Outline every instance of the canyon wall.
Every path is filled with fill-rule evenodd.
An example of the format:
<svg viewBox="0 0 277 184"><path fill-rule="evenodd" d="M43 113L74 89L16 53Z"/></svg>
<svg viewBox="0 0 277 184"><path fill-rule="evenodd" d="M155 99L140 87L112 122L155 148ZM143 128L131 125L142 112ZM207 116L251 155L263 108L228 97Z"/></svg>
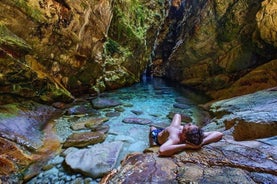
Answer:
<svg viewBox="0 0 277 184"><path fill-rule="evenodd" d="M77 96L86 93L97 93L126 86L138 82L147 65L154 40L155 32L163 20L165 1L149 1L141 0L123 1L103 0L99 1L93 0L27 0L2 0L0 4L0 31L1 35L0 42L0 103L2 104L29 99L45 103L51 103L55 101L71 102Z"/></svg>
<svg viewBox="0 0 277 184"><path fill-rule="evenodd" d="M201 90L205 92L214 99L222 99L237 96L272 87L277 86L277 64L276 66L277 50L276 44L277 38L277 22L276 1L272 0L259 1L241 0L236 1L232 0L221 1L219 0L198 0L194 1L188 0L176 0L172 2L168 15L157 39L152 64L154 75L166 77L179 82L186 86Z"/></svg>
<svg viewBox="0 0 277 184"><path fill-rule="evenodd" d="M154 1L139 0L123 1L104 0L100 1L78 0L27 0L2 0L0 4L0 104L24 101L29 99L44 103L52 103L56 101L70 102L80 95L85 94L93 94L126 86L139 82L141 76L149 64L153 75L168 78L189 87L201 90L214 99L222 99L245 94L276 86L277 72L276 60L277 56L276 11L276 1L272 0L259 1L241 0L236 1L232 0L223 1L215 0L206 1L202 0L176 0L168 1L164 0Z"/></svg>

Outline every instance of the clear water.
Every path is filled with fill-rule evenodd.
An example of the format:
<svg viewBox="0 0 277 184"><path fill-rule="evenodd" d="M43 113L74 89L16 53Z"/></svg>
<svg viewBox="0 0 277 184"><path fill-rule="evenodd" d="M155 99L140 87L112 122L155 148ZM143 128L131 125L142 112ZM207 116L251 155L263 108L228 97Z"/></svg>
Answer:
<svg viewBox="0 0 277 184"><path fill-rule="evenodd" d="M120 154L116 167L119 166L120 162L128 153L137 152L143 152L143 150L149 147L149 142L148 138L149 130L149 125L129 124L124 123L122 119L129 118L145 118L152 121L154 125L162 127L168 126L172 120L167 116L171 113L180 113L188 115L192 118L192 123L199 125L206 117L206 115L201 108L199 108L198 104L204 103L207 99L202 95L181 87L171 82L167 82L160 78L153 78L151 79L143 78L141 82L128 87L104 93L105 97L120 101L123 105L119 106L123 109L119 116L113 117L109 117L109 121L105 122L110 128L105 142L111 142L117 140L122 141L124 144L123 149ZM86 183L96 183L100 180L94 180L76 173L67 173L64 169L61 162L50 170L43 172L28 183L39 183L46 181L62 183L70 183L76 180L76 178L81 180ZM73 117L63 116L56 120L56 127L58 136L60 137L63 142L72 132L70 128L70 124L75 122ZM176 103L176 99L181 97L187 99L187 108L183 109L175 108L172 106ZM116 112L116 107L98 110L101 117L105 117L106 112ZM139 111L143 114L137 115L131 111ZM58 156L54 159L61 160L61 156Z"/></svg>

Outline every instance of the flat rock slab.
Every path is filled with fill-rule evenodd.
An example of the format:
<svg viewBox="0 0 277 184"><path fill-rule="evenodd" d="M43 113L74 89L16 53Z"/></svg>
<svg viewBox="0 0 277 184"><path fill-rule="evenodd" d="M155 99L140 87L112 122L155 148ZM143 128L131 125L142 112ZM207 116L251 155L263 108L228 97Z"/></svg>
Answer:
<svg viewBox="0 0 277 184"><path fill-rule="evenodd" d="M107 183L130 183L134 182L139 183L195 183L203 184L226 183L246 183L248 184L261 183L261 181L271 181L268 183L276 183L277 179L277 163L275 162L277 154L276 150L276 146L256 141L249 141L244 143L228 140L223 140L216 143L204 146L200 151L184 151L171 157L159 157L157 153L159 147L153 147L147 150L143 153L134 153L127 156L118 170L111 173L102 179L102 184Z"/></svg>
<svg viewBox="0 0 277 184"><path fill-rule="evenodd" d="M216 117L214 121L220 122L225 124L226 129L234 128L233 135L235 140L249 140L253 139L269 137L277 135L277 92L276 87L272 89L266 90L261 91L251 94L233 98L216 102L212 104L210 108L212 112Z"/></svg>
<svg viewBox="0 0 277 184"><path fill-rule="evenodd" d="M92 100L91 103L93 107L93 108L98 109L102 109L112 107L118 106L123 104L122 103L113 99L107 98L100 97L102 98L97 98Z"/></svg>
<svg viewBox="0 0 277 184"><path fill-rule="evenodd" d="M146 125L154 123L151 121L151 120L143 118L126 118L122 120L124 123L131 124L135 124Z"/></svg>
<svg viewBox="0 0 277 184"><path fill-rule="evenodd" d="M119 141L118 141L113 142L100 144L97 144L92 147L88 149L82 149L68 153L65 159L66 163L67 164L74 170L78 171L86 175L96 178L100 177L112 170L115 167L118 157L123 145L123 143Z"/></svg>
<svg viewBox="0 0 277 184"><path fill-rule="evenodd" d="M91 145L103 142L104 141L106 137L104 133L100 132L82 132L80 133L74 133L72 134L68 137L63 145L64 148L73 147L80 147L78 148L89 146L87 145Z"/></svg>

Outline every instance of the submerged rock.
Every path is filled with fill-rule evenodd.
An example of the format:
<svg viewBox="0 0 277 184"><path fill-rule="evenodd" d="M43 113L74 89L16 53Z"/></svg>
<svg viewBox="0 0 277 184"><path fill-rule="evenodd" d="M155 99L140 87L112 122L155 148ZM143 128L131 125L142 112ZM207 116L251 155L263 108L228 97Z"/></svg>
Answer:
<svg viewBox="0 0 277 184"><path fill-rule="evenodd" d="M107 98L96 98L97 99L93 99L91 102L93 107L97 109L102 109L106 108L113 107L121 105L121 102L119 102L115 100Z"/></svg>
<svg viewBox="0 0 277 184"><path fill-rule="evenodd" d="M143 118L139 118L133 117L135 118L124 118L123 121L124 123L131 124L135 124L146 125L154 123L151 121L151 120Z"/></svg>
<svg viewBox="0 0 277 184"><path fill-rule="evenodd" d="M113 169L114 169L116 163L120 152L124 143L117 141L115 142L106 143L100 144L94 145L94 146L88 149L83 149L75 151L70 152L66 157L65 160L66 162L71 168L77 172L80 172L86 175L90 176L94 178L99 178Z"/></svg>
<svg viewBox="0 0 277 184"><path fill-rule="evenodd" d="M89 118L88 118L84 120L80 120L77 122L71 125L71 128L74 130L91 129L93 130L100 126L105 122L109 120L108 118L99 118L91 117Z"/></svg>
<svg viewBox="0 0 277 184"><path fill-rule="evenodd" d="M105 134L104 134L100 132L82 132L80 133L74 133L68 137L63 145L64 148L73 147L86 147L86 146L95 144L100 143L104 141L106 137Z"/></svg>

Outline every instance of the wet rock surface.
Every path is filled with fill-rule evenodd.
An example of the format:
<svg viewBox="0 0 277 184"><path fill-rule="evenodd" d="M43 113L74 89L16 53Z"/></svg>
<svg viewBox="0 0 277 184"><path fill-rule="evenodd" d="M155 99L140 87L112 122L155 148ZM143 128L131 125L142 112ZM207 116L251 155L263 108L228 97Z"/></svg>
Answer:
<svg viewBox="0 0 277 184"><path fill-rule="evenodd" d="M264 139L253 138L242 141L236 141L235 127L228 127L226 122L240 118L249 123L258 122L262 118L273 126L276 116L268 116L275 113L276 89L271 89L236 98L210 103L199 106L202 96L195 100L184 100L188 96L192 96L192 92L180 93L173 88L167 86L160 80L156 79L150 83L139 84L101 95L101 98L112 98L122 103L121 105L108 107L101 109L94 109L89 98L81 100L77 104L66 105L59 116L43 127L41 131L43 146L34 152L27 153L18 144L19 151L15 151L22 154L12 154L15 158L10 159L6 153L0 155L0 162L10 166L10 170L3 168L1 178L2 182L23 181L28 184L43 183L76 183L80 182L97 183L147 183L184 183L188 182L209 183L264 183L276 181L277 138L268 133ZM159 157L157 153L158 147L149 148L148 141L149 125L164 127L169 125L174 113L182 114L183 123L191 122L196 124L200 123L205 131L217 130L224 133L223 139L219 142L208 145L197 151L186 150L171 157ZM86 110L75 111L71 114L66 113L71 108L84 106ZM173 107L176 102L190 106L184 109ZM120 110L120 116L106 117L107 112L117 112ZM20 175L6 174L15 172L24 173L24 178ZM89 104L96 113L90 114ZM142 113L134 114L138 109L142 109ZM33 162L29 168L28 157ZM204 109L209 110L211 114L209 117ZM123 123L127 119L132 123ZM21 162L22 158L26 162Z"/></svg>
<svg viewBox="0 0 277 184"><path fill-rule="evenodd" d="M64 148L73 147L86 147L86 146L95 144L103 142L105 139L105 134L104 134L100 132L83 132L79 133L74 133L69 136L63 145Z"/></svg>
<svg viewBox="0 0 277 184"><path fill-rule="evenodd" d="M276 143L277 137L274 138L275 141L267 140L252 141L240 143L242 142L231 141L231 137L225 137L223 141L204 146L200 151L184 151L172 157L158 157L157 148L148 149L146 153L142 154L138 153L130 154L122 163L122 167L103 178L101 183L131 183L135 181L139 183L185 183L189 182L206 183L258 183L262 181L271 182L275 183L277 180L277 170L276 158L277 154L276 149L277 145Z"/></svg>

